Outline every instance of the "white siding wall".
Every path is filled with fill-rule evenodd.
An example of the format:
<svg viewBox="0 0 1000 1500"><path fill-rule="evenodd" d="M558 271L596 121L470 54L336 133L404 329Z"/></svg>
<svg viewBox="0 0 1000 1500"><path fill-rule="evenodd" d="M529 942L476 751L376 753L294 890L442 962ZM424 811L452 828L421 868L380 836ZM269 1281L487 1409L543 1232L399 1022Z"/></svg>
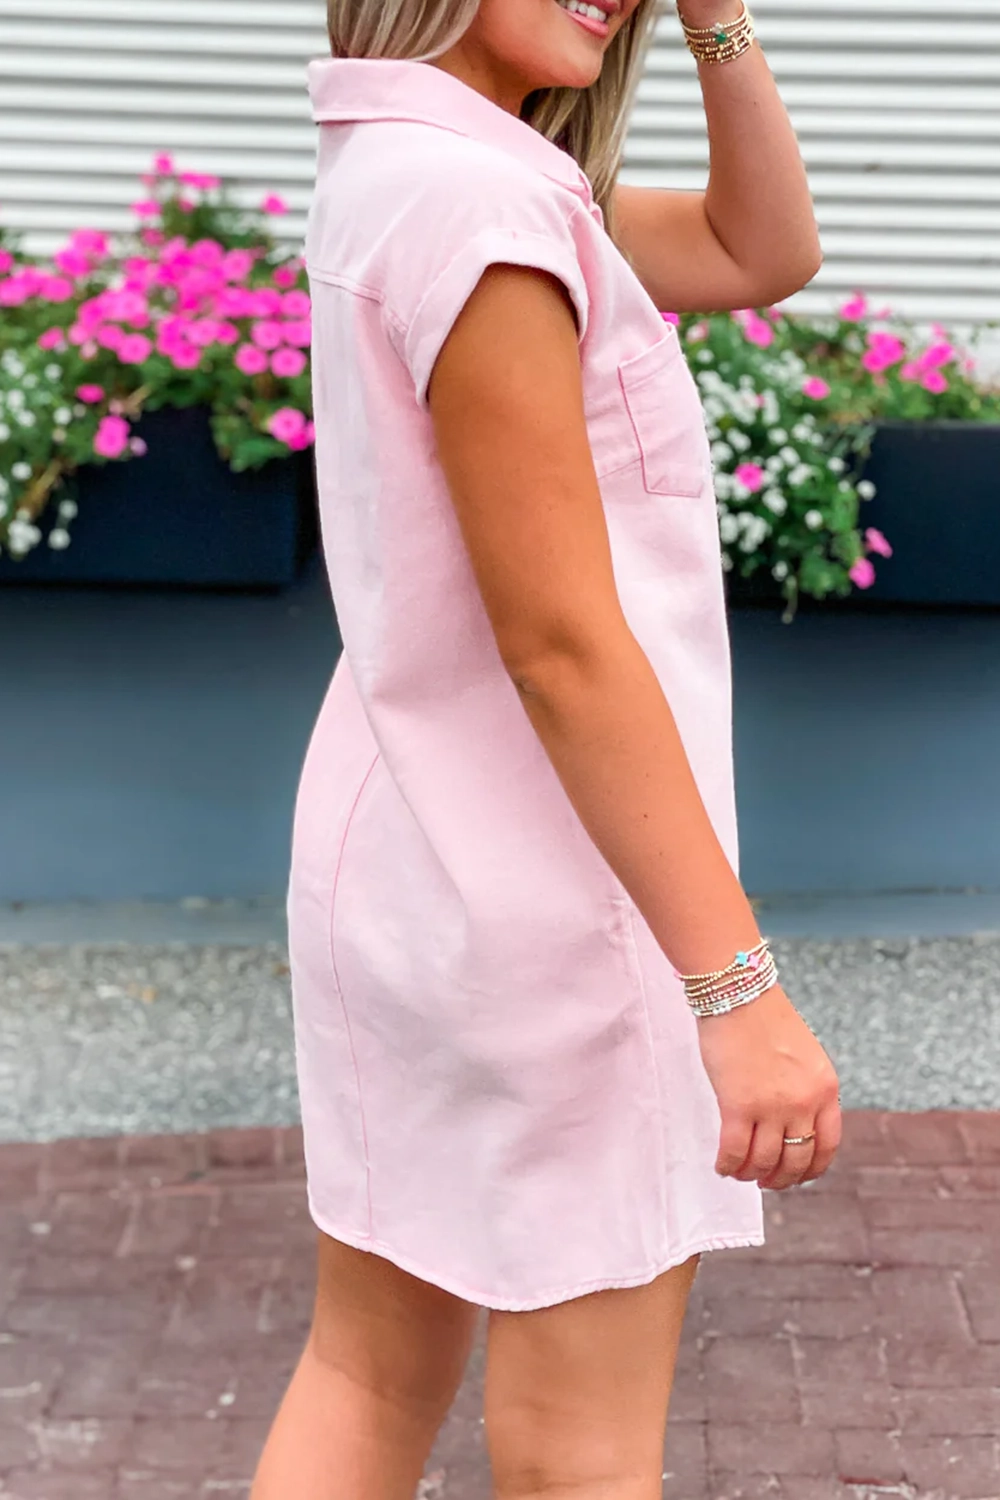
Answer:
<svg viewBox="0 0 1000 1500"><path fill-rule="evenodd" d="M184 167L234 178L247 202L274 188L284 193L295 212L283 223L289 238L300 239L311 186L314 140L304 88L304 60L325 50L322 0L0 0L0 218L29 233L32 248L48 249L80 223L116 229L128 225L139 176L157 150L174 150ZM800 303L820 307L858 286L918 317L981 321L1000 316L1000 0L960 0L944 10L938 0L757 0L758 28L800 135L823 228L827 264ZM706 142L693 66L672 15L664 20L634 115L623 181L697 188L706 180Z"/></svg>

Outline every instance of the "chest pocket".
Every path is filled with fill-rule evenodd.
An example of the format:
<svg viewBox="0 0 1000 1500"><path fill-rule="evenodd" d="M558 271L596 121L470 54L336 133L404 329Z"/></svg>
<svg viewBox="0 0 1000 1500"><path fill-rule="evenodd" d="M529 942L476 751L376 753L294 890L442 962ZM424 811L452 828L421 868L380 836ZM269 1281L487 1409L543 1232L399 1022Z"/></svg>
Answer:
<svg viewBox="0 0 1000 1500"><path fill-rule="evenodd" d="M618 364L618 375L641 456L645 489L654 494L693 497L703 493L710 471L705 425L698 389L687 366L678 338L671 325L658 343Z"/></svg>

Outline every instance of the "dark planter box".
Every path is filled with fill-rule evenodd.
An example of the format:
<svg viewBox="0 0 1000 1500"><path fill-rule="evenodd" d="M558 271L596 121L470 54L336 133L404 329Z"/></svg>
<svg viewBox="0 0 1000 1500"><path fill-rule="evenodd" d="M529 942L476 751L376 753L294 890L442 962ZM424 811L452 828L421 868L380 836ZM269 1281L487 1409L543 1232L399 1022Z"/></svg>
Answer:
<svg viewBox="0 0 1000 1500"><path fill-rule="evenodd" d="M855 607L873 603L921 604L975 607L1000 606L1000 426L961 422L883 424L876 432L864 475L876 485L875 498L860 504L859 526L881 529L894 549L891 559L872 554L877 580L868 590L854 589L849 599L824 601L801 600L802 607ZM747 580L727 577L731 603L778 602L781 591L766 573Z"/></svg>
<svg viewBox="0 0 1000 1500"><path fill-rule="evenodd" d="M205 407L148 412L135 425L135 433L147 442L148 454L124 462L85 466L72 478L67 492L77 499L80 511L70 526L71 546L58 552L43 541L20 561L0 556L0 583L136 584L199 587L279 587L292 581L316 543L317 529L312 449L270 463L258 470L234 473L216 452Z"/></svg>

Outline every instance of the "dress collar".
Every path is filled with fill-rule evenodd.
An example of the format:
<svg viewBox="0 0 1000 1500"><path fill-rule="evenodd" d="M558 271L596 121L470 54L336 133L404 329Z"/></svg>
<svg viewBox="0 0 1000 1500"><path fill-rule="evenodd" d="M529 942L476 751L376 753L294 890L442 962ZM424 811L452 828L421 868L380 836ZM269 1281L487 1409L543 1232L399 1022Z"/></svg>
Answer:
<svg viewBox="0 0 1000 1500"><path fill-rule="evenodd" d="M589 208L593 203L591 184L573 157L532 127L451 74L432 64L405 60L317 58L309 62L307 72L313 118L315 122L342 121L409 120L428 124L495 145L580 195Z"/></svg>

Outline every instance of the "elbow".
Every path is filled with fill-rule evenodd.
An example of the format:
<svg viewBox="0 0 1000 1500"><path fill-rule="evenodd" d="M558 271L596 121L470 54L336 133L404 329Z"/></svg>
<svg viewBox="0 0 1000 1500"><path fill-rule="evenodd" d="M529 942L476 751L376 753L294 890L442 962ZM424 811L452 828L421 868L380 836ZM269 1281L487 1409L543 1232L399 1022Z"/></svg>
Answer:
<svg viewBox="0 0 1000 1500"><path fill-rule="evenodd" d="M794 254L781 256L759 280L758 295L749 305L758 306L771 306L788 298L804 288L816 277L823 263L823 254L818 239L814 239L798 248Z"/></svg>

